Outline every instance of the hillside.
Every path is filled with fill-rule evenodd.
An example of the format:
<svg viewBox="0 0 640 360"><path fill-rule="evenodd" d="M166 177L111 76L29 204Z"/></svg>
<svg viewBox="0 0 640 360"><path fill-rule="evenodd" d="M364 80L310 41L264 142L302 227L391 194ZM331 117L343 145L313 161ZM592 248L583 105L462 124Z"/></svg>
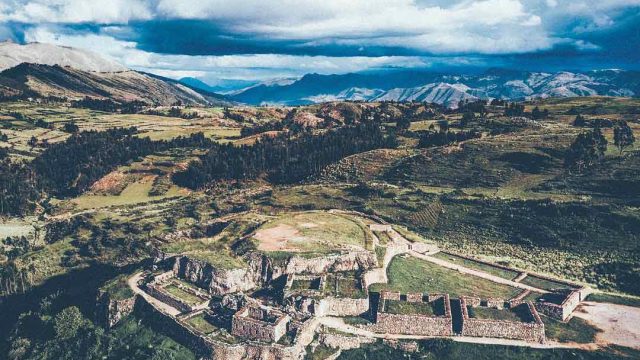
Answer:
<svg viewBox="0 0 640 360"><path fill-rule="evenodd" d="M56 65L47 65L24 63L0 72L0 95L7 96L17 96L46 97L50 96L74 99L78 99L86 97L101 98L108 98L115 101L132 101L137 100L152 104L169 105L179 101L188 104L200 104L219 105L228 103L223 96L201 90L197 90L170 79L131 70L116 72L92 72Z"/></svg>

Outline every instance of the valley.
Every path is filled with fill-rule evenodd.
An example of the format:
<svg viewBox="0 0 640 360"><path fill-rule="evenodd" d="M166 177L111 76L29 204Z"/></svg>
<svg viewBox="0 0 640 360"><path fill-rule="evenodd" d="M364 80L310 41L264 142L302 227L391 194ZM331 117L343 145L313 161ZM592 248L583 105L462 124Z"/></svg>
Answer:
<svg viewBox="0 0 640 360"><path fill-rule="evenodd" d="M267 352L292 346L310 358L360 358L374 352L417 357L428 353L462 359L467 352L512 358L563 356L571 352L586 358L636 357L639 351L633 340L617 341L617 330L629 340L638 334L625 332L620 313L612 315L622 328L603 326L607 312L598 306L629 306L628 315L640 310L638 279L640 218L638 198L639 145L635 142L620 151L614 145L614 127L623 121L638 135L640 102L633 98L588 97L561 99L541 99L522 102L519 114L506 114L512 102L468 102L456 111L425 102L333 102L306 106L210 107L194 104L146 106L134 114L69 106L71 102L10 100L0 103L3 162L21 170L2 173L2 184L16 194L28 191L29 196L11 200L20 206L2 210L2 330L10 335L0 348L6 354L74 354L82 359L91 343L97 353L115 357L124 346L142 354L189 359L245 342L232 328L233 311L248 303L284 312L302 324L311 319L298 345L295 331L273 342L279 346L247 345L243 351ZM555 320L539 311L545 343L463 335L395 334L375 329L376 297L443 293L450 297L452 315L461 311L456 299L467 297L512 301L520 296L534 306L549 293L566 287L591 289L566 319ZM158 291L182 298L190 308L167 310L183 325L226 345L196 346L149 307L160 300L144 288L155 275L176 270L170 285L158 280ZM597 127L608 143L604 153L582 172L569 169L566 155L579 134L592 132ZM78 333L65 339L52 331L39 337L31 332L34 327L52 329L63 311L81 319ZM466 316L474 322L491 316L517 323L510 311L479 307ZM125 309L144 299L155 299L112 314L111 330L102 330L106 298L115 301L110 309ZM390 303L392 316L438 308ZM283 302L282 291L308 291L304 301ZM349 313L339 312L330 299L354 299ZM314 284L320 277L326 285L321 295L314 295ZM154 350L139 339L155 337ZM208 302L204 310L196 308L203 298ZM579 113L586 123L574 124ZM368 282L370 276L386 280Z"/></svg>

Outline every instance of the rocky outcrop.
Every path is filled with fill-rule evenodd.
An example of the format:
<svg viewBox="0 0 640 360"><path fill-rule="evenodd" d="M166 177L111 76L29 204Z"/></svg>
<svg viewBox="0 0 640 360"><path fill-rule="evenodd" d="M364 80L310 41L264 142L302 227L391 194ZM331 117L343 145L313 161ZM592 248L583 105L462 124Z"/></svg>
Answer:
<svg viewBox="0 0 640 360"><path fill-rule="evenodd" d="M114 299L111 294L105 291L100 291L97 297L96 320L98 323L108 329L113 327L122 319L132 313L134 308L137 297L134 295L129 298L121 299Z"/></svg>
<svg viewBox="0 0 640 360"><path fill-rule="evenodd" d="M252 268L225 269L217 268L206 262L185 256L176 256L173 266L173 270L176 275L189 281L207 290L212 294L217 295L223 295L228 293L248 291L260 285L259 276L252 271Z"/></svg>

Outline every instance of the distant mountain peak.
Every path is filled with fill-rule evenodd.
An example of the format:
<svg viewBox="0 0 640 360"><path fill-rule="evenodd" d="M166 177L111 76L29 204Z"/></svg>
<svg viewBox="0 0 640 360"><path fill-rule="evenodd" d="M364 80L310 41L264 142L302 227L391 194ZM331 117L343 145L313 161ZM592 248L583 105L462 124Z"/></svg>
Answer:
<svg viewBox="0 0 640 360"><path fill-rule="evenodd" d="M343 100L374 101L421 101L442 104L451 108L457 107L460 101L480 99L492 99L519 100L535 98L589 96L597 95L612 96L640 96L640 73L632 71L601 71L579 72L562 71L553 73L543 72L533 72L504 69L490 69L480 74L441 74L432 72L406 71L396 71L388 73L354 73L339 75L308 74L293 83L280 85L251 87L233 94L232 98L238 101L253 104L263 103L296 105Z"/></svg>
<svg viewBox="0 0 640 360"><path fill-rule="evenodd" d="M69 67L83 71L100 72L116 72L127 71L129 69L115 61L103 57L95 53L86 50L63 46L35 42L22 45L9 41L0 42L0 71L11 68L23 63L29 63L52 66L57 65L63 67Z"/></svg>

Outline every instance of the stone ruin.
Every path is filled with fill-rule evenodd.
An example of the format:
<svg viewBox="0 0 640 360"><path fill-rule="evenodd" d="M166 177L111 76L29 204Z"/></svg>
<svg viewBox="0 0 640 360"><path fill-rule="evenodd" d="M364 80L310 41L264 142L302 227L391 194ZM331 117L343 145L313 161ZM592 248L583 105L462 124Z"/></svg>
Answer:
<svg viewBox="0 0 640 360"><path fill-rule="evenodd" d="M183 312L191 312L199 310L206 309L211 299L210 295L191 286L184 285L177 281L174 281L175 277L175 273L172 271L168 271L163 273L155 275L151 281L146 284L145 288L146 292L155 298ZM201 300L201 301L196 304L191 304L180 298L172 294L164 289L170 285L175 286L181 290Z"/></svg>
<svg viewBox="0 0 640 360"><path fill-rule="evenodd" d="M294 296L317 297L321 296L325 288L326 282L326 275L304 275L290 274L287 275L285 287L283 294L284 299ZM308 284L308 286L300 287L298 283Z"/></svg>
<svg viewBox="0 0 640 360"><path fill-rule="evenodd" d="M503 338L517 340L522 340L530 342L544 343L545 339L545 334L544 325L537 312L534 306L531 302L519 302L514 304L496 299L481 300L480 298L472 297L463 297L459 298L462 323L461 335L465 336ZM523 312L524 318L520 321L496 319L480 319L470 317L468 307L473 309L481 307L497 309L503 311L511 311L517 308Z"/></svg>
<svg viewBox="0 0 640 360"><path fill-rule="evenodd" d="M288 274L283 292L282 303L286 306L290 306L298 312L310 316L357 316L370 311L370 302L368 290L362 274L351 274L347 272L331 272L320 275ZM359 294L338 294L341 288L340 280L352 280ZM302 282L303 286L295 285Z"/></svg>
<svg viewBox="0 0 640 360"><path fill-rule="evenodd" d="M374 331L395 334L430 336L453 336L452 317L449 294L433 294L409 293L405 295L398 292L381 292L377 310L375 314L375 325L372 326ZM423 308L434 309L421 314L419 311L409 313L394 313L389 311L389 304L396 304L416 309Z"/></svg>
<svg viewBox="0 0 640 360"><path fill-rule="evenodd" d="M276 309L255 304L251 304L242 308L235 313L232 320L232 333L233 335L253 340L272 343L273 342L278 342L282 336L286 334L288 325L291 319L288 315Z"/></svg>
<svg viewBox="0 0 640 360"><path fill-rule="evenodd" d="M590 289L583 287L579 288L567 289L557 289L548 294L545 294L543 298L536 302L535 306L538 311L550 317L563 321L567 321L575 309L590 293Z"/></svg>

